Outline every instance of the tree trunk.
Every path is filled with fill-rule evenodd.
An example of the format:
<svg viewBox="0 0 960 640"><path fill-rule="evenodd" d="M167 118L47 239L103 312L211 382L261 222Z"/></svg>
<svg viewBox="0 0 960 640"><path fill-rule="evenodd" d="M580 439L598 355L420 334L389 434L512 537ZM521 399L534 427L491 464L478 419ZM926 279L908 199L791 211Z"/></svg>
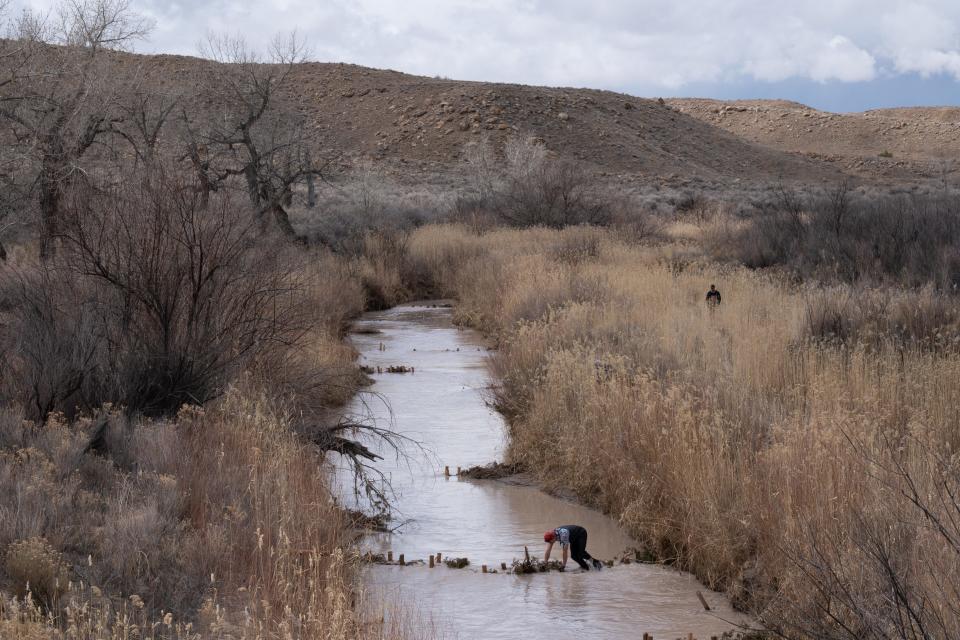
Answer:
<svg viewBox="0 0 960 640"><path fill-rule="evenodd" d="M60 209L62 194L60 182L55 174L55 169L44 167L41 171L39 183L39 200L42 230L40 253L41 259L45 260L51 257L55 250L55 242L60 232Z"/></svg>
<svg viewBox="0 0 960 640"><path fill-rule="evenodd" d="M287 236L291 238L296 238L297 235L289 220L287 212L281 205L278 204L273 206L273 213L274 219L279 229Z"/></svg>
<svg viewBox="0 0 960 640"><path fill-rule="evenodd" d="M55 243L60 233L61 204L63 193L63 183L67 178L68 157L62 134L64 116L61 115L52 129L43 136L42 153L39 180L39 203L42 231L40 254L42 261L52 257L55 250Z"/></svg>
<svg viewBox="0 0 960 640"><path fill-rule="evenodd" d="M317 203L317 199L314 178L312 174L308 174L306 179L307 185L307 204L306 202L308 208L314 208Z"/></svg>

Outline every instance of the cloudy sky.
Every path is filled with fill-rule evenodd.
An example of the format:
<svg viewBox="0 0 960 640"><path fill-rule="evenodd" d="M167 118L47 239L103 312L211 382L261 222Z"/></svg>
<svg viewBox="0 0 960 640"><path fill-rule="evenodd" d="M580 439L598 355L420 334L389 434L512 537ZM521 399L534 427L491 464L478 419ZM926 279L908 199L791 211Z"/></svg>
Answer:
<svg viewBox="0 0 960 640"><path fill-rule="evenodd" d="M197 44L209 30L244 35L252 44L266 43L274 33L296 29L310 42L314 60L343 61L431 76L612 89L644 96L781 97L837 111L915 104L960 104L960 0L481 0L195 0L191 1L129 0L137 11L154 19L156 26L149 41L137 45L138 51L197 54ZM20 0L20 4L45 9L55 0Z"/></svg>

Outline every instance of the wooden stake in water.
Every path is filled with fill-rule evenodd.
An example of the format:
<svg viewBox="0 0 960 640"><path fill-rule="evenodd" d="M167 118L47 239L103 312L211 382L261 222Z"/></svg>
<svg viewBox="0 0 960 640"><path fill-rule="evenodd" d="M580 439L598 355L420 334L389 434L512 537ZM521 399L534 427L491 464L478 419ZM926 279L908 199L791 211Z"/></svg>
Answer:
<svg viewBox="0 0 960 640"><path fill-rule="evenodd" d="M445 466L444 473L445 477L449 478L451 474L450 475L450 471L449 466Z"/></svg>
<svg viewBox="0 0 960 640"><path fill-rule="evenodd" d="M436 560L437 564L441 563L442 559L441 553L439 551L436 555Z"/></svg>
<svg viewBox="0 0 960 640"><path fill-rule="evenodd" d="M482 573L484 573L484 574L488 573L488 569L486 564L483 564L482 567Z"/></svg>
<svg viewBox="0 0 960 640"><path fill-rule="evenodd" d="M696 594L702 605L706 611L710 611L711 609L709 605L704 597L700 591L697 591Z"/></svg>
<svg viewBox="0 0 960 640"><path fill-rule="evenodd" d="M435 559L433 555L430 555L429 558L429 568L434 568L435 566Z"/></svg>
<svg viewBox="0 0 960 640"><path fill-rule="evenodd" d="M505 562L501 562L501 570L506 571L507 567L506 563Z"/></svg>
<svg viewBox="0 0 960 640"><path fill-rule="evenodd" d="M393 560L393 554L392 550L391 550L387 552L387 560L388 562L392 562Z"/></svg>
<svg viewBox="0 0 960 640"><path fill-rule="evenodd" d="M405 566L405 561L404 554L400 554L399 557L399 565L401 566Z"/></svg>

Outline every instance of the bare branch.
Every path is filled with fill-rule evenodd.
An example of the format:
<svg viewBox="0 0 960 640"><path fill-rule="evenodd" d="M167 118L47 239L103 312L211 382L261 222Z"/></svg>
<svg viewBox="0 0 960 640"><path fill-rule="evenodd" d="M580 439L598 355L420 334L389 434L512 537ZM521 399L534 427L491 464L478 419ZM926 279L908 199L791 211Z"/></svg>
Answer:
<svg viewBox="0 0 960 640"><path fill-rule="evenodd" d="M145 39L153 29L153 23L135 14L132 10L128 0L64 0L58 9L59 21L58 44L88 48L94 50L101 48L119 50L127 50L135 41Z"/></svg>

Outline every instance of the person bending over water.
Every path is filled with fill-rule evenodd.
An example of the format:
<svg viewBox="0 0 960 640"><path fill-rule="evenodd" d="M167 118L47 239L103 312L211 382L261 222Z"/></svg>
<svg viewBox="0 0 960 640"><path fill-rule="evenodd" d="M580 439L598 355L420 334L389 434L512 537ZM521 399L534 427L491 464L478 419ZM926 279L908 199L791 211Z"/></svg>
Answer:
<svg viewBox="0 0 960 640"><path fill-rule="evenodd" d="M603 565L599 560L592 558L586 550L587 532L585 528L577 525L565 525L549 531L544 534L544 540L547 545L545 550L544 563L549 561L554 542L559 542L562 550L562 561L561 570L565 569L569 550L569 554L586 572L590 567L586 561L590 559L595 569L600 570Z"/></svg>

